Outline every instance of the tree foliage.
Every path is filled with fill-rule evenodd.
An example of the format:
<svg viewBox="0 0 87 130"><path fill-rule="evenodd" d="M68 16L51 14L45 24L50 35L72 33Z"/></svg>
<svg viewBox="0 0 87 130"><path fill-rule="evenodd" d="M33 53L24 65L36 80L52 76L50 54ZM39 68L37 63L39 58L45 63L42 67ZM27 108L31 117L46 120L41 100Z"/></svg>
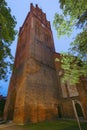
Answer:
<svg viewBox="0 0 87 130"><path fill-rule="evenodd" d="M58 37L60 37L67 34L69 37L73 30L77 29L81 29L81 32L77 34L77 35L72 43L70 44L71 46L68 53L64 55L64 53L63 56L64 56L63 61L62 67L66 73L64 76L65 81L66 79L69 80L71 75L71 78L72 76L71 81L72 79L71 83L77 83L79 81L79 77L82 76L87 76L87 1L85 0L59 0L61 11L62 9L62 13L60 14L56 13L54 19L54 24L55 28L57 31ZM77 61L73 62L75 60L71 57L73 56L76 56ZM66 55L68 55L67 59L66 56ZM70 73L71 70L71 74Z"/></svg>
<svg viewBox="0 0 87 130"><path fill-rule="evenodd" d="M6 1L4 0L0 0L0 80L5 79L6 81L7 77L7 72L11 69L13 57L12 56L10 47L12 43L12 42L15 38L16 32L15 28L16 24L16 20L14 16L11 15L11 10L7 5Z"/></svg>

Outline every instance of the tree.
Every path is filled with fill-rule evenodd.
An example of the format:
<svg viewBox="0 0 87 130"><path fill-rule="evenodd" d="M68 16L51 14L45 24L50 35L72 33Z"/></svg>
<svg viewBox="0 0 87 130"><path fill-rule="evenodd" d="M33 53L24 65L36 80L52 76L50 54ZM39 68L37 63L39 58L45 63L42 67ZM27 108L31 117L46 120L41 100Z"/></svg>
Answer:
<svg viewBox="0 0 87 130"><path fill-rule="evenodd" d="M60 37L67 34L69 37L73 30L77 29L81 29L80 33L78 33L76 37L72 43L69 45L71 46L68 52L68 53L63 54L62 64L62 68L63 68L65 72L63 80L65 81L70 79L71 76L71 84L74 84L79 82L79 77L84 76L86 77L87 75L87 1L85 0L59 0L61 11L62 9L62 13L60 14L56 13L54 19L54 26L57 31L58 37Z"/></svg>
<svg viewBox="0 0 87 130"><path fill-rule="evenodd" d="M11 10L7 5L6 1L4 0L0 0L0 80L5 79L3 80L7 80L7 73L10 69L11 71L13 57L11 53L11 51L10 47L12 43L12 42L15 38L16 32L15 28L16 24L16 20L14 16L11 15Z"/></svg>
<svg viewBox="0 0 87 130"><path fill-rule="evenodd" d="M1 94L0 96L0 117L3 117L4 108L6 100Z"/></svg>

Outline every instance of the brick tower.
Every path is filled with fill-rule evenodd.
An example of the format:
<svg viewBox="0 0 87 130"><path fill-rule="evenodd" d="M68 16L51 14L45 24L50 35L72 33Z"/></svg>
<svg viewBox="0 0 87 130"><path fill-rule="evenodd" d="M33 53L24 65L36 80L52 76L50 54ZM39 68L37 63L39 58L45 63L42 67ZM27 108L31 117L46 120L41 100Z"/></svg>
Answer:
<svg viewBox="0 0 87 130"><path fill-rule="evenodd" d="M7 120L12 120L17 123L21 123L36 122L45 120L49 120L56 117L58 113L57 114L58 94L58 84L55 67L54 62L54 56L53 54L55 50L54 45L52 33L50 25L50 23L46 18L46 14L42 12L42 11L37 4L35 8L31 3L30 10L30 11L27 16L22 27L20 28L18 41L16 54L15 58L15 62L14 64L15 68L12 74L9 88L8 92L7 101L5 106L4 115L4 119Z"/></svg>

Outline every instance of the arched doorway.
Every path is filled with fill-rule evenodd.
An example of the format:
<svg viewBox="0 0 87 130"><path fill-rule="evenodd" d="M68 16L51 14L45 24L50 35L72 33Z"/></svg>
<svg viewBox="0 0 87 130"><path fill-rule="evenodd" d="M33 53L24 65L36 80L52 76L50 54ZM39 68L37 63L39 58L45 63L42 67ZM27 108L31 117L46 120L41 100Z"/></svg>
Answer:
<svg viewBox="0 0 87 130"><path fill-rule="evenodd" d="M58 117L61 118L62 118L62 106L60 105L58 105L57 109L58 107Z"/></svg>
<svg viewBox="0 0 87 130"><path fill-rule="evenodd" d="M75 103L76 110L78 115L78 117L83 118L84 118L84 116L81 105L79 103Z"/></svg>

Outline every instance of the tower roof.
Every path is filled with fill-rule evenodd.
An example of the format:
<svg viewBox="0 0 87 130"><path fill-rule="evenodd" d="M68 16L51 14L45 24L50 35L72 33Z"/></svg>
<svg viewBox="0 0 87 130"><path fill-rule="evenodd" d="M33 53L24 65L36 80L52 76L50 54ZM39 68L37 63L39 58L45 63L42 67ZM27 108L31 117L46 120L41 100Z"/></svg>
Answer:
<svg viewBox="0 0 87 130"><path fill-rule="evenodd" d="M43 24L49 28L50 28L50 23L47 19L46 17L46 13L43 12L42 9L39 8L37 3L35 8L31 2L30 8L30 12L32 12L34 16L36 16Z"/></svg>
<svg viewBox="0 0 87 130"><path fill-rule="evenodd" d="M46 13L44 13L42 10L43 10L38 7L38 4L36 4L36 6L33 5L32 3L30 4L30 10L27 15L25 20L22 26L22 27L20 27L20 31L21 31L22 28L22 29L30 14L31 14L42 22L42 24L44 24L47 28L51 29L50 22L47 20L47 18L46 18ZM20 33L20 32L19 33Z"/></svg>

